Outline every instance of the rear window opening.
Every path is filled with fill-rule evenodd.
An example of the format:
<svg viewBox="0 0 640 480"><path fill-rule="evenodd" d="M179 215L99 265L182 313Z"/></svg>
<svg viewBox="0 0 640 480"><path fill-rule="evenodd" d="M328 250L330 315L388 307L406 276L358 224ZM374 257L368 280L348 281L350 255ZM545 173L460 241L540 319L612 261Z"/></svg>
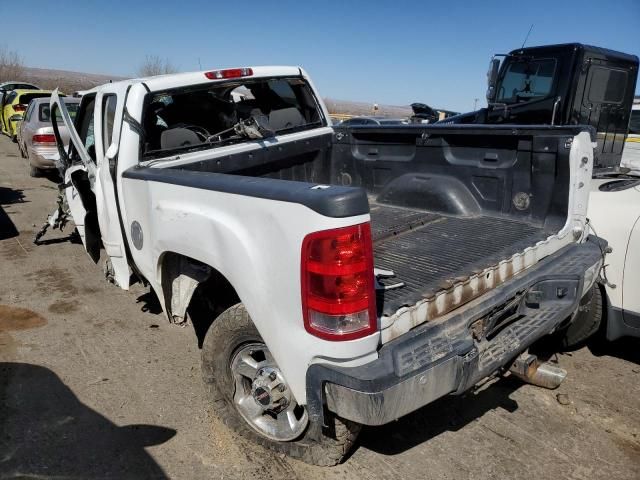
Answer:
<svg viewBox="0 0 640 480"><path fill-rule="evenodd" d="M47 123L51 121L50 106L49 104L41 104L39 110L39 121ZM68 111L70 117L73 121L77 113L79 107L79 103L69 103L65 102L65 105ZM59 110L56 110L56 121L59 126L63 122L61 114Z"/></svg>
<svg viewBox="0 0 640 480"><path fill-rule="evenodd" d="M194 87L188 87L150 94L143 115L144 140L143 147L143 159L162 157L172 153L211 148L315 128L324 124L319 106L308 84L303 78L284 78L244 79L237 81Z"/></svg>
<svg viewBox="0 0 640 480"><path fill-rule="evenodd" d="M50 97L52 93L30 93L28 94L23 94L19 96L17 103L20 104L27 105L31 102L30 101L37 98L41 98ZM62 97L65 95L59 95Z"/></svg>

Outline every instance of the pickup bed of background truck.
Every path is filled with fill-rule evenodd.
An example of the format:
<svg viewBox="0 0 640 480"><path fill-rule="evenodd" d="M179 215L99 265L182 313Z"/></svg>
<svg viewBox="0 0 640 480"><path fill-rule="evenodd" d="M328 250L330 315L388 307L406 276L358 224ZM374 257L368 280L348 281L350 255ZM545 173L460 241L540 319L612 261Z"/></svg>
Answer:
<svg viewBox="0 0 640 480"><path fill-rule="evenodd" d="M361 423L379 426L449 393L461 393L481 379L509 365L538 338L564 327L596 280L602 261L601 244L587 237L585 218L593 158L593 131L583 127L421 126L331 128L327 111L303 70L291 67L257 67L155 77L105 85L85 94L73 127L57 94L52 98L52 112L59 108L71 131L72 148L61 154L69 207L89 255L97 262L102 244L108 259L107 274L123 288L128 288L130 272L152 286L171 322L192 321L203 350L203 370L217 412L228 425L266 446L320 465L339 462L354 442Z"/></svg>

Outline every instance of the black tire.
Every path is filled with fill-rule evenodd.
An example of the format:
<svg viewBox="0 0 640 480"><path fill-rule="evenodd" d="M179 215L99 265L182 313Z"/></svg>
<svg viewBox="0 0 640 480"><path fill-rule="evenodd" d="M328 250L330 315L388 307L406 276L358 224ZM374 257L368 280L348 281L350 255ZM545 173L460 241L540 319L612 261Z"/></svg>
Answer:
<svg viewBox="0 0 640 480"><path fill-rule="evenodd" d="M240 347L249 343L263 342L248 313L242 304L236 304L225 311L215 320L206 335L202 346L202 365L203 379L208 388L209 395L214 411L226 426L256 443L275 451L314 465L331 466L340 463L352 447L361 429L360 425L334 416L324 419L332 428L323 428L318 440L309 433L315 430L310 422L300 438L287 442L280 442L265 437L252 428L239 413L233 401L234 385L230 365L235 353Z"/></svg>
<svg viewBox="0 0 640 480"><path fill-rule="evenodd" d="M42 173L40 169L29 164L29 173L30 177L34 177L35 178L40 177Z"/></svg>
<svg viewBox="0 0 640 480"><path fill-rule="evenodd" d="M573 349L582 345L593 335L599 330L602 319L603 303L601 291L597 283L581 302L580 306L575 318L565 329L560 339L562 347L566 349Z"/></svg>

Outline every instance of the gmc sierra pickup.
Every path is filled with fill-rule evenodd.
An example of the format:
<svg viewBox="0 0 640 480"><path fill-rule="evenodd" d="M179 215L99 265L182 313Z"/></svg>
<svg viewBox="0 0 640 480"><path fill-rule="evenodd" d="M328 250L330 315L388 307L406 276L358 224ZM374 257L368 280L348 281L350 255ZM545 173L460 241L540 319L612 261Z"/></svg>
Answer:
<svg viewBox="0 0 640 480"><path fill-rule="evenodd" d="M507 125L472 125L333 128L324 104L306 73L298 67L253 67L169 75L111 83L86 92L73 123L59 94L52 95L52 119L59 112L71 135L67 151L59 140L60 166L68 208L89 255L96 263L103 254L106 276L125 290L135 280L150 284L171 323L192 323L201 343L203 375L214 410L229 427L267 447L322 466L338 463L352 446L361 426L386 424L448 394L461 394L483 378L509 369L533 382L546 371L525 353L535 340L566 326L598 276L602 262L601 241L586 234L585 222L594 150L594 131L587 127L523 127Z"/></svg>

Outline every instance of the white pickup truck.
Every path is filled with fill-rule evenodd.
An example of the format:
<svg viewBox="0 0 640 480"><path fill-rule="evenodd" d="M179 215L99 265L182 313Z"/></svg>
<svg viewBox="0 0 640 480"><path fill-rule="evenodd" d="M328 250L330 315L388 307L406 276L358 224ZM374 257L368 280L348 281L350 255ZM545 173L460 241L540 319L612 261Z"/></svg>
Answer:
<svg viewBox="0 0 640 480"><path fill-rule="evenodd" d="M85 93L73 123L59 95L52 95L52 119L58 108L72 138L68 151L60 147L63 187L72 216L90 258L106 260L106 275L124 290L135 280L150 284L171 323L192 323L201 342L203 376L214 408L228 426L271 449L320 465L336 464L349 451L361 426L386 424L446 395L463 393L482 379L517 364L521 375L535 382L537 364L515 361L538 338L567 327L581 300L593 286L602 265L602 241L588 236L585 226L595 133L586 127L452 126L421 125L332 127L327 110L306 73L298 67L252 67L160 76L106 84Z"/></svg>

